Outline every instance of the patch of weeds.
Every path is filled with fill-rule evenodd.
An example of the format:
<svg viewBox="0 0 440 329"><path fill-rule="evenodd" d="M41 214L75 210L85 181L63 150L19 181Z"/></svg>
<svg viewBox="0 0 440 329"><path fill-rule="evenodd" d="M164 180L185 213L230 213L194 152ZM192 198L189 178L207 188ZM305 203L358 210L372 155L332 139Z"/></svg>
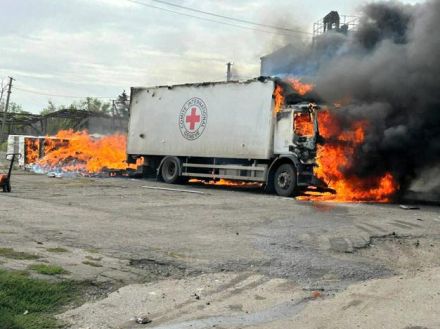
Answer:
<svg viewBox="0 0 440 329"><path fill-rule="evenodd" d="M56 265L37 264L33 264L28 267L29 269L41 274L50 275L57 275L70 273L60 266Z"/></svg>
<svg viewBox="0 0 440 329"><path fill-rule="evenodd" d="M178 259L183 259L187 257L183 254L178 253L174 252L165 252L166 255L173 258Z"/></svg>
<svg viewBox="0 0 440 329"><path fill-rule="evenodd" d="M56 247L54 248L47 248L46 251L54 253L63 253L68 252L70 251L66 249L61 247Z"/></svg>
<svg viewBox="0 0 440 329"><path fill-rule="evenodd" d="M8 143L9 142L5 141L1 143L0 144L0 152L7 152Z"/></svg>
<svg viewBox="0 0 440 329"><path fill-rule="evenodd" d="M84 250L90 253L99 253L99 250L95 248L89 248L87 249Z"/></svg>
<svg viewBox="0 0 440 329"><path fill-rule="evenodd" d="M49 282L31 278L24 272L0 270L0 329L46 329L59 328L59 325L53 315L60 311L62 307L76 300L79 296L80 290L77 284L69 281L59 282Z"/></svg>
<svg viewBox="0 0 440 329"><path fill-rule="evenodd" d="M102 265L98 263L91 261L83 261L82 263L86 265L92 266L95 267L102 267Z"/></svg>
<svg viewBox="0 0 440 329"><path fill-rule="evenodd" d="M11 248L0 248L0 256L3 257L12 259L23 260L33 260L38 259L41 257L37 255L24 252L18 252Z"/></svg>
<svg viewBox="0 0 440 329"><path fill-rule="evenodd" d="M102 257L97 257L89 256L89 255L84 257L87 259L93 261L101 261L102 259Z"/></svg>

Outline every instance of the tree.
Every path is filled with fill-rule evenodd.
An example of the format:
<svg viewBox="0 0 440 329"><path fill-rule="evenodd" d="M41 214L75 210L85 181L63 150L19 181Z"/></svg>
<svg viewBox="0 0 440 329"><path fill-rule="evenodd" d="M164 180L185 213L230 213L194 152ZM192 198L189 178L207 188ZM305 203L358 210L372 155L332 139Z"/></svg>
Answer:
<svg viewBox="0 0 440 329"><path fill-rule="evenodd" d="M99 112L108 113L110 112L111 104L108 102L103 102L100 100L96 98L91 97L87 97L86 99L80 102L81 108L93 112Z"/></svg>
<svg viewBox="0 0 440 329"><path fill-rule="evenodd" d="M100 112L104 113L109 114L111 106L110 102L104 102L96 98L88 97L82 100L75 101L68 105L63 105L57 106L51 101L49 101L47 107L42 110L41 113L42 115L55 112L59 110L65 109L76 110L81 110L95 112Z"/></svg>
<svg viewBox="0 0 440 329"><path fill-rule="evenodd" d="M118 97L114 102L114 104L113 115L119 117L124 118L128 118L129 114L129 105L130 103L129 98L125 91L125 89Z"/></svg>
<svg viewBox="0 0 440 329"><path fill-rule="evenodd" d="M4 96L6 93L8 86L8 85L3 79L1 80L0 81L0 112L3 112L4 110L5 105Z"/></svg>
<svg viewBox="0 0 440 329"><path fill-rule="evenodd" d="M14 102L10 102L8 112L11 113L30 113L28 112L23 110L22 106Z"/></svg>
<svg viewBox="0 0 440 329"><path fill-rule="evenodd" d="M47 107L42 110L40 114L43 115L47 114L52 113L58 110L57 106L50 100L49 99Z"/></svg>

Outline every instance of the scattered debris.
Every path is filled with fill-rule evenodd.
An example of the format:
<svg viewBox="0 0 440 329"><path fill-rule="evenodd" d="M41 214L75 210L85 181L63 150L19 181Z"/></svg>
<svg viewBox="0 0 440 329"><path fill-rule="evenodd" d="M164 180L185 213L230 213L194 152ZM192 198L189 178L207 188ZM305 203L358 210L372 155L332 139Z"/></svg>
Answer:
<svg viewBox="0 0 440 329"><path fill-rule="evenodd" d="M51 178L62 178L63 176L63 174L59 172L51 172L47 173L47 176Z"/></svg>
<svg viewBox="0 0 440 329"><path fill-rule="evenodd" d="M138 324L147 324L152 322L152 320L147 316L139 316L135 317L135 322Z"/></svg>
<svg viewBox="0 0 440 329"><path fill-rule="evenodd" d="M314 290L316 291L312 291L311 296L313 299L319 298L322 297L322 293L320 291Z"/></svg>
<svg viewBox="0 0 440 329"><path fill-rule="evenodd" d="M419 210L420 208L421 207L409 205L400 205L400 208L406 210Z"/></svg>
<svg viewBox="0 0 440 329"><path fill-rule="evenodd" d="M200 296L196 293L194 295L196 300L200 300Z"/></svg>
<svg viewBox="0 0 440 329"><path fill-rule="evenodd" d="M134 259L130 260L129 265L143 270L147 273L150 279L169 278L179 279L185 277L192 276L200 274L200 271L195 269L189 268L185 264L178 262L174 260L165 260L161 261L154 259Z"/></svg>

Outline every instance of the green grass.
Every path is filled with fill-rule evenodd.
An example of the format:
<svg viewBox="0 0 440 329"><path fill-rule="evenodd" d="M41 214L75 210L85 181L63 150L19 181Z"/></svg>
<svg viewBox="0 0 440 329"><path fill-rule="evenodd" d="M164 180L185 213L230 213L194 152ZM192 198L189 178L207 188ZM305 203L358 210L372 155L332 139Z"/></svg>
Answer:
<svg viewBox="0 0 440 329"><path fill-rule="evenodd" d="M56 265L37 264L33 264L28 267L29 269L41 274L50 275L54 275L65 274L70 273L60 266Z"/></svg>
<svg viewBox="0 0 440 329"><path fill-rule="evenodd" d="M99 253L99 249L95 248L89 248L87 249L84 250L90 253Z"/></svg>
<svg viewBox="0 0 440 329"><path fill-rule="evenodd" d="M46 251L54 253L63 253L68 252L68 250L64 248L60 247L56 247L54 248L47 248Z"/></svg>
<svg viewBox="0 0 440 329"><path fill-rule="evenodd" d="M77 284L68 281L55 283L31 278L24 272L9 272L4 270L0 270L0 329L47 329L60 328L56 320L53 315L60 311L61 307L74 301L79 295L79 290Z"/></svg>
<svg viewBox="0 0 440 329"><path fill-rule="evenodd" d="M98 263L90 261L83 261L82 263L86 265L87 265L95 267L102 267L102 265Z"/></svg>
<svg viewBox="0 0 440 329"><path fill-rule="evenodd" d="M8 142L6 141L1 143L0 144L0 152L6 152L7 150Z"/></svg>
<svg viewBox="0 0 440 329"><path fill-rule="evenodd" d="M38 259L41 257L37 255L24 252L18 252L11 248L0 248L0 256L3 257L12 259L23 260L33 260Z"/></svg>

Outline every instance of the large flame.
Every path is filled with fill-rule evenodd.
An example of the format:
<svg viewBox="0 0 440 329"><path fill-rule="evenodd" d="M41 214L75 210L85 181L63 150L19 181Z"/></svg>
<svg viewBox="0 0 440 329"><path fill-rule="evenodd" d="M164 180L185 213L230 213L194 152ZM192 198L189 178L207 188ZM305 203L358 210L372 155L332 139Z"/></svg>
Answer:
<svg viewBox="0 0 440 329"><path fill-rule="evenodd" d="M301 96L304 96L312 91L314 87L314 85L301 82L299 79L290 78L286 80L294 91ZM274 112L277 113L281 112L282 108L285 103L285 97L283 88L278 84L277 84L275 88L273 96L274 100Z"/></svg>
<svg viewBox="0 0 440 329"><path fill-rule="evenodd" d="M294 121L294 125L295 133L300 136L313 136L314 132L314 125L311 117L309 113L296 113L295 116Z"/></svg>
<svg viewBox="0 0 440 329"><path fill-rule="evenodd" d="M274 112L277 113L281 112L283 106L285 102L285 98L283 94L283 89L280 85L276 85L273 96L274 98Z"/></svg>
<svg viewBox="0 0 440 329"><path fill-rule="evenodd" d="M25 138L25 163L34 163L38 160L40 152L40 144L38 139Z"/></svg>
<svg viewBox="0 0 440 329"><path fill-rule="evenodd" d="M295 90L300 96L304 96L309 93L314 89L314 85L301 82L299 79L294 79L292 78L287 80L290 84L294 91Z"/></svg>
<svg viewBox="0 0 440 329"><path fill-rule="evenodd" d="M363 143L365 138L365 132L368 126L368 122L364 121L356 121L352 123L350 129L343 129L336 118L330 111L324 111L319 113L319 121L320 133L326 142L322 145L318 146L317 159L318 166L315 170L315 175L319 178L323 180L332 188L336 191L336 195L314 193L298 199L307 200L338 201L342 202L351 201L359 201L390 202L398 187L391 173L386 173L382 176L374 176L363 178L348 174L353 165L353 160L355 153Z"/></svg>
<svg viewBox="0 0 440 329"><path fill-rule="evenodd" d="M134 169L137 166L129 166L126 162L126 136L122 134L115 134L107 136L97 137L91 136L87 131L75 132L72 130L65 130L59 132L56 136L44 138L44 157L33 162L33 164L45 171L56 170L64 172L76 172L86 174L96 174L108 170L124 170L130 168ZM29 159L35 159L35 152L29 155Z"/></svg>
<svg viewBox="0 0 440 329"><path fill-rule="evenodd" d="M335 190L337 194L324 194L310 191L306 196L297 197L301 200L315 200L348 202L355 201L390 202L398 187L391 173L386 173L382 176L359 177L349 174L354 164L353 159L358 149L363 145L365 138L365 133L368 127L368 121L354 121L348 129L342 127L330 110L319 112L318 118L320 134L325 140L324 144L318 146L317 155L317 161L318 167L315 168L315 175L328 184L330 188ZM295 132L300 135L305 136L313 135L314 129L312 122L306 115L297 114L295 118ZM286 79L292 89L302 96L313 91L314 85L304 83L297 79ZM277 84L274 94L276 113L281 110L285 102L284 91L281 86ZM350 97L346 97L337 105L342 106L350 102Z"/></svg>

